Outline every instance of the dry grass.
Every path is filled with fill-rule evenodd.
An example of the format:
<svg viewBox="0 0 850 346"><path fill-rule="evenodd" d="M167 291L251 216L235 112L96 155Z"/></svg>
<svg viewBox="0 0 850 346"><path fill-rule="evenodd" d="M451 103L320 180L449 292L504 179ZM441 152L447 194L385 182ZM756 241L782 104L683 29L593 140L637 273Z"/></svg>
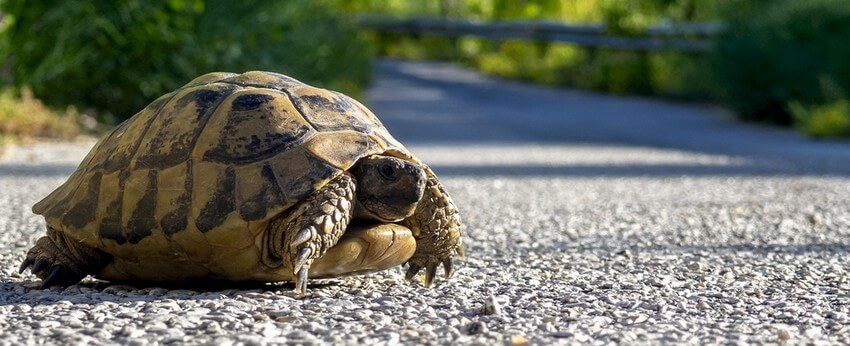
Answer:
<svg viewBox="0 0 850 346"><path fill-rule="evenodd" d="M73 107L69 107L64 113L57 112L41 103L28 89L23 89L20 95L10 90L0 91L0 143L18 140L24 140L44 138L55 139L70 139L80 135L82 131L79 121L80 116Z"/></svg>

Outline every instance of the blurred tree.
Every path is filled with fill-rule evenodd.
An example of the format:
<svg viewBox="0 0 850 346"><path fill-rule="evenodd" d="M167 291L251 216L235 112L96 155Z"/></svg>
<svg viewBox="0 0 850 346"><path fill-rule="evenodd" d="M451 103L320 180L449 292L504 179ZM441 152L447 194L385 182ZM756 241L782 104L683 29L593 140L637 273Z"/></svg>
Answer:
<svg viewBox="0 0 850 346"><path fill-rule="evenodd" d="M370 50L353 26L324 6L307 0L292 0L284 2L267 2L256 0L233 2L194 0L80 0L76 1L4 0L0 5L4 24L0 25L0 54L10 62L9 80L19 87L29 85L37 97L52 105L61 106L71 104L99 109L106 118L110 113L119 119L127 118L158 96L176 88L200 74L213 71L271 70L288 74L307 82L356 93L369 79Z"/></svg>
<svg viewBox="0 0 850 346"><path fill-rule="evenodd" d="M794 120L788 109L788 102L793 101L801 106L794 107L802 110L804 106L830 103L850 97L850 45L847 40L850 35L850 8L846 0L774 1L737 1L727 8L728 34L720 40L713 69L717 72L717 80L725 101L739 112L744 118L790 125ZM804 121L799 115L797 121Z"/></svg>

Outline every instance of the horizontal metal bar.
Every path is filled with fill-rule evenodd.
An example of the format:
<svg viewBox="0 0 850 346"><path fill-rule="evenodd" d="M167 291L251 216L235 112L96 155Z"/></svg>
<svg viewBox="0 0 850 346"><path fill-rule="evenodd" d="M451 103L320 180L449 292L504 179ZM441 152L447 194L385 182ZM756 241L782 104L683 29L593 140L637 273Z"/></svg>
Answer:
<svg viewBox="0 0 850 346"><path fill-rule="evenodd" d="M549 22L516 21L481 23L469 21L436 19L431 18L401 19L382 17L365 17L357 20L361 26L377 31L419 35L440 35L452 37L469 36L476 36L499 41L506 40L548 41L574 44L582 46L631 50L665 50L708 51L714 48L711 37L721 34L725 29L721 23L694 23L672 24L650 27L635 37L615 36L607 33L607 27L603 24L577 25Z"/></svg>

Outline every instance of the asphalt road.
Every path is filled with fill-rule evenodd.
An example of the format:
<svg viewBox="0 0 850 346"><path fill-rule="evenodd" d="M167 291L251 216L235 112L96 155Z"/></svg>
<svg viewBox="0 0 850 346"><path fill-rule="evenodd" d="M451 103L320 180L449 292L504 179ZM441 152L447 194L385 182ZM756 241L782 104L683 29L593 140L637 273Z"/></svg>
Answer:
<svg viewBox="0 0 850 346"><path fill-rule="evenodd" d="M30 213L30 206L67 177L92 143L61 143L9 148L0 164L0 297L0 344L36 343L40 341L135 344L181 342L231 344L292 343L473 343L490 344L619 342L632 344L683 343L850 343L850 143L810 141L788 131L732 122L722 111L709 107L545 88L487 78L446 64L383 61L378 64L375 82L366 101L396 137L432 166L457 202L467 226L467 259L458 263L455 276L429 289L403 281L401 269L351 279L316 281L307 299L298 299L287 285L177 289L121 286L92 281L62 289L38 290L38 279L15 272L25 252L43 232L43 221Z"/></svg>

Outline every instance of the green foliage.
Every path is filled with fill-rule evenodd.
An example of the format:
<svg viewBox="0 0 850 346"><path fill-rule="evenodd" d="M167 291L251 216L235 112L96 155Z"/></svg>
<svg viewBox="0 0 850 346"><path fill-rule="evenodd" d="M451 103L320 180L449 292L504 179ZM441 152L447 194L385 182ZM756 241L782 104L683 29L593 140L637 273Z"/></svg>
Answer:
<svg viewBox="0 0 850 346"><path fill-rule="evenodd" d="M176 88L200 74L215 71L269 70L284 73L308 82L350 93L357 93L370 77L370 52L365 40L354 27L322 5L308 0L292 0L284 2L266 2L258 0L231 2L195 0L162 0L158 1L126 0L112 1L100 0L59 1L7 0L0 4L4 13L0 51L10 62L10 78L17 87L29 85L40 99L51 105L62 106L72 104L112 114L118 118L127 118L158 96Z"/></svg>
<svg viewBox="0 0 850 346"><path fill-rule="evenodd" d="M622 94L658 94L705 99L709 97L711 90L705 71L706 58L699 54L668 52L656 52L652 53L585 48L567 44L555 43L512 41L498 42L468 37L453 39L425 35L415 36L380 34L377 42L381 54L401 58L456 60L489 74L503 77L521 79L543 84L569 86ZM611 34L626 36L636 35L647 27L660 22L693 21L716 19L720 5L727 0L640 0L632 1L610 0L541 0L531 1L485 0L377 1L325 0L349 11L405 17L415 17L440 15L485 21L512 19L551 20L574 23L607 23Z"/></svg>
<svg viewBox="0 0 850 346"><path fill-rule="evenodd" d="M845 93L836 95L825 90L824 85L834 85L836 90L850 90L850 45L847 40L850 35L850 7L845 0L822 0L800 1L775 1L737 2L729 5L728 12L729 33L722 39L713 68L718 72L717 79L724 100L744 118L788 125L798 119L809 119L809 116L792 117L785 104L792 101L805 105L829 104L837 99L850 97ZM808 113L820 120L805 120L804 128L817 127L816 132L825 132L820 126L807 121L814 121L819 124L836 118L831 111L813 109L809 113L800 106L790 108L797 109L799 114Z"/></svg>
<svg viewBox="0 0 850 346"><path fill-rule="evenodd" d="M844 99L828 104L810 107L804 106L798 102L794 101L789 104L789 110L793 117L797 126L802 132L815 137L838 137L842 136L846 137L850 136L850 101Z"/></svg>
<svg viewBox="0 0 850 346"><path fill-rule="evenodd" d="M716 85L712 82L713 72L709 67L711 57L703 53L688 53L672 52L656 52L649 55L650 83L654 94L694 100L706 100L711 99L717 94Z"/></svg>
<svg viewBox="0 0 850 346"><path fill-rule="evenodd" d="M450 38L435 36L430 36L412 37L404 35L388 33L375 35L375 41L380 50L381 55L408 59L425 60L447 60L454 59L457 53L455 49L455 40Z"/></svg>

